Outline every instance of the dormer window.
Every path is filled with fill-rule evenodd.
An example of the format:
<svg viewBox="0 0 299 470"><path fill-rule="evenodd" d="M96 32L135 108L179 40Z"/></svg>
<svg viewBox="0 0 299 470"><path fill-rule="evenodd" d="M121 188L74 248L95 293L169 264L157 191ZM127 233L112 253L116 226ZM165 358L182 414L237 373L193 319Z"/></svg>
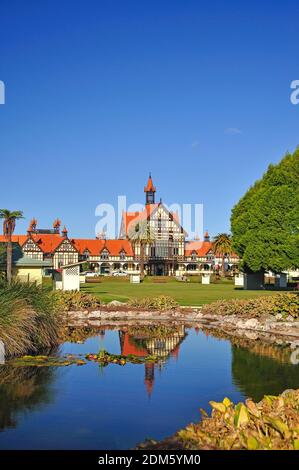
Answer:
<svg viewBox="0 0 299 470"><path fill-rule="evenodd" d="M107 251L106 249L102 251L100 257L102 260L106 260L109 259L109 254L108 249Z"/></svg>
<svg viewBox="0 0 299 470"><path fill-rule="evenodd" d="M197 259L197 255L196 251L193 251L191 255L192 260L196 260Z"/></svg>
<svg viewBox="0 0 299 470"><path fill-rule="evenodd" d="M90 253L89 254L89 250L86 249L83 253L83 256L85 260L89 259Z"/></svg>
<svg viewBox="0 0 299 470"><path fill-rule="evenodd" d="M125 260L126 258L126 254L124 250L123 249L120 253L119 258L120 256L120 260Z"/></svg>

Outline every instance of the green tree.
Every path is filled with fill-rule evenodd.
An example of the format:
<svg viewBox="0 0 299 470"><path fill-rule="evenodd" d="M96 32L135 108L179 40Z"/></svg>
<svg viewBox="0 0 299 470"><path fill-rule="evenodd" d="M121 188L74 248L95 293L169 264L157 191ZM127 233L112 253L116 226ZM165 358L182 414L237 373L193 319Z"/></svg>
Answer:
<svg viewBox="0 0 299 470"><path fill-rule="evenodd" d="M229 234L225 233L221 233L217 235L216 235L213 240L212 247L214 254L222 259L221 274L224 278L225 274L225 257L229 256L232 252L232 244L231 237Z"/></svg>
<svg viewBox="0 0 299 470"><path fill-rule="evenodd" d="M3 220L3 234L5 238L7 246L7 280L10 285L12 276L12 235L15 229L16 221L18 219L23 218L23 213L20 211L10 211L7 209L0 209L0 216Z"/></svg>
<svg viewBox="0 0 299 470"><path fill-rule="evenodd" d="M279 272L287 269L299 267L299 171L299 148L292 154L288 154L276 165L270 165L263 177L250 188L232 210L231 224L233 247L243 260L243 269L248 272L256 272L268 270Z"/></svg>

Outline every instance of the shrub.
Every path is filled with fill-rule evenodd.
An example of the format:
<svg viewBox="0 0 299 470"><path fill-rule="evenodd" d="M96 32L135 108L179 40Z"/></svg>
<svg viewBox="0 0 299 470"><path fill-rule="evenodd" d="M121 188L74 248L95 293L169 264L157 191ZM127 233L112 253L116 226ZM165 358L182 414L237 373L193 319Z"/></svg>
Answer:
<svg viewBox="0 0 299 470"><path fill-rule="evenodd" d="M156 297L134 298L128 301L128 306L135 308L142 308L150 310L161 310L159 311L175 309L180 305L170 296L158 296Z"/></svg>
<svg viewBox="0 0 299 470"><path fill-rule="evenodd" d="M178 441L182 443L183 448L190 449L235 450L299 450L299 416L298 412L299 402L299 390L286 392L279 396L265 396L257 405L249 398L245 404L241 403L234 405L227 397L220 403L211 401L212 413L211 418L202 410L203 418L199 424L191 424L177 434Z"/></svg>
<svg viewBox="0 0 299 470"><path fill-rule="evenodd" d="M79 310L91 308L95 308L99 307L101 303L98 297L91 294L85 293L78 291L55 291L55 300L59 309L63 311Z"/></svg>
<svg viewBox="0 0 299 470"><path fill-rule="evenodd" d="M294 293L281 293L270 296L244 300L239 299L227 300L226 301L222 300L208 304L203 306L202 311L203 314L235 315L241 315L253 317L259 317L266 314L272 315L281 314L283 318L285 318L290 315L295 319L299 317L299 295Z"/></svg>

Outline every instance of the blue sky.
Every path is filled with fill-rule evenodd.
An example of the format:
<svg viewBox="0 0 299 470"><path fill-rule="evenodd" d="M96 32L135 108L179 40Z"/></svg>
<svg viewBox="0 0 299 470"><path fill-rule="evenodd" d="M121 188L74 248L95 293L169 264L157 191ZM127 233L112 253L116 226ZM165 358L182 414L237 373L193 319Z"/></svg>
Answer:
<svg viewBox="0 0 299 470"><path fill-rule="evenodd" d="M299 78L298 1L199 1L191 0L111 1L0 0L0 79L6 84L6 104L0 106L0 144L1 174L0 207L23 210L27 220L19 222L17 232L24 232L31 217L36 216L41 227L48 227L57 216L66 224L72 236L93 237L96 222L95 207L102 202L115 204L117 195L126 195L129 203L144 202L143 187L151 170L159 194L166 203L204 203L204 225L212 234L229 230L230 210L244 192L266 169L270 162L277 163L287 150L293 151L299 143L299 105L295 106L290 103L290 82Z"/></svg>

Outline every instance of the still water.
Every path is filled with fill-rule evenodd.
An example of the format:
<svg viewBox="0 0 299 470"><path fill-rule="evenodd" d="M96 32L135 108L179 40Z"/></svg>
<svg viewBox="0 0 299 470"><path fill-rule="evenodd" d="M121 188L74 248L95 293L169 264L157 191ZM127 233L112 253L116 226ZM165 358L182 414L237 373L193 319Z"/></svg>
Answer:
<svg viewBox="0 0 299 470"><path fill-rule="evenodd" d="M0 449L128 449L147 438L160 439L172 434L177 430L200 417L199 408L209 409L209 400L220 401L226 396L236 402L250 396L257 401L265 394L277 394L288 388L299 388L299 366L290 364L269 348L257 348L253 350L231 344L229 340L218 338L198 328L188 328L182 325L173 329L173 333L163 337L147 335L146 330L140 335L137 328L123 326L120 330L104 330L94 333L81 344L66 342L60 348L58 354L76 354L97 353L101 348L113 353L145 355L159 352L163 357L159 364L127 364L123 366L111 364L106 367L90 362L83 366L56 367L22 367L0 366Z"/></svg>

